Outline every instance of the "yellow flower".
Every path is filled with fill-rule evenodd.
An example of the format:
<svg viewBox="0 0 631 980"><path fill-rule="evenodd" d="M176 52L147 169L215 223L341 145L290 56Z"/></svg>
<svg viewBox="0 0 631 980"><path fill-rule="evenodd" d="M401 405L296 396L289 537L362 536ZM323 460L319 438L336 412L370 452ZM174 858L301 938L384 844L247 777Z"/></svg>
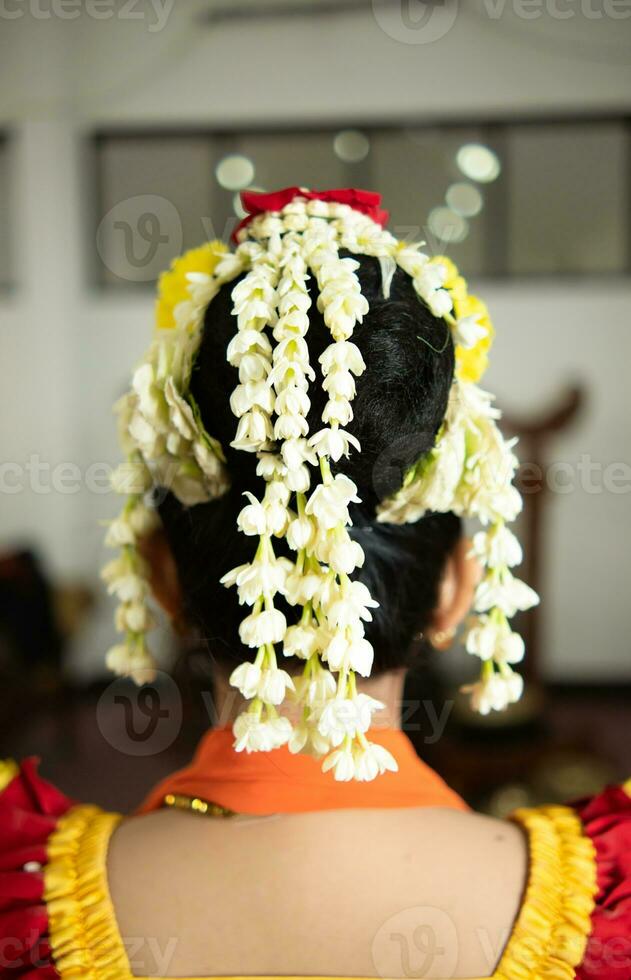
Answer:
<svg viewBox="0 0 631 980"><path fill-rule="evenodd" d="M211 275L218 262L228 249L222 241L211 241L197 248L188 251L173 260L169 269L161 274L158 283L158 295L156 303L156 324L159 329L170 329L175 327L174 308L189 297L187 274L193 272Z"/></svg>
<svg viewBox="0 0 631 980"><path fill-rule="evenodd" d="M460 275L454 262L445 256L437 256L429 260L433 263L443 265L447 271L447 277L444 286L451 294L454 306L454 314L457 319L476 314L479 325L486 329L486 333L472 349L466 349L457 345L455 351L457 377L461 380L477 383L484 373L488 365L488 355L495 333L486 305L476 296L468 293L466 280Z"/></svg>

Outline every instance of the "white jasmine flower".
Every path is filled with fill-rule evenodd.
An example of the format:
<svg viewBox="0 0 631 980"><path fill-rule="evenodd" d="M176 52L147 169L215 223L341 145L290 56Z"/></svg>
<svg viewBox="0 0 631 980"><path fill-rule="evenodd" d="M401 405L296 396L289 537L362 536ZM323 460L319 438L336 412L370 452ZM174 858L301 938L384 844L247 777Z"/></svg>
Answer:
<svg viewBox="0 0 631 980"><path fill-rule="evenodd" d="M286 537L288 543L291 548L296 551L312 546L316 535L316 528L312 519L305 515L295 517L295 518L289 522Z"/></svg>
<svg viewBox="0 0 631 980"><path fill-rule="evenodd" d="M310 408L310 400L306 392L294 385L289 385L279 393L276 399L275 409L278 414L299 415L307 416Z"/></svg>
<svg viewBox="0 0 631 980"><path fill-rule="evenodd" d="M266 511L263 504L257 500L255 496L247 490L243 495L247 497L250 503L242 509L237 518L237 523L239 528L245 535L256 536L266 535L268 528Z"/></svg>
<svg viewBox="0 0 631 980"><path fill-rule="evenodd" d="M361 692L353 698L335 698L327 703L322 711L318 724L318 729L321 735L330 740L333 746L340 745L346 736L353 736L358 732L365 733L370 726L373 712L384 707L382 703Z"/></svg>
<svg viewBox="0 0 631 980"><path fill-rule="evenodd" d="M345 525L349 523L348 506L351 502L359 503L360 499L357 495L357 487L351 479L343 474L337 474L329 484L321 484L317 486L311 495L306 506L306 512L315 516L321 526L326 529L331 529L340 524Z"/></svg>
<svg viewBox="0 0 631 980"><path fill-rule="evenodd" d="M136 633L146 632L155 625L153 620L145 603L137 600L124 603L117 607L115 615L115 623L116 629L120 632L125 632L130 631Z"/></svg>
<svg viewBox="0 0 631 980"><path fill-rule="evenodd" d="M238 367L239 369L239 379L241 383L256 382L264 381L267 377L271 369L269 358L257 352L249 351L241 356Z"/></svg>
<svg viewBox="0 0 631 980"><path fill-rule="evenodd" d="M235 669L231 674L229 680L230 685L238 689L244 698L249 699L254 698L257 694L261 680L262 670L256 663L244 662Z"/></svg>
<svg viewBox="0 0 631 980"><path fill-rule="evenodd" d="M464 693L471 693L471 708L483 715L489 714L493 710L501 711L506 709L509 705L518 701L523 691L523 680L521 676L511 671L505 677L495 672L487 678L481 680L472 685L465 685L462 689Z"/></svg>
<svg viewBox="0 0 631 980"><path fill-rule="evenodd" d="M318 307L322 313L325 321L336 341L347 340L352 334L355 324L362 321L369 308L368 302L364 296L346 283L341 288L335 281L326 285L320 293L318 299Z"/></svg>
<svg viewBox="0 0 631 980"><path fill-rule="evenodd" d="M309 624L301 624L299 623L288 628L283 643L283 652L286 657L295 656L300 659L307 660L315 653L320 651L320 632L316 626Z"/></svg>
<svg viewBox="0 0 631 980"><path fill-rule="evenodd" d="M513 577L507 569L500 574L490 571L478 586L475 597L475 607L478 612L485 612L497 606L509 618L513 617L517 611L525 611L538 604L539 598L535 591L523 582Z"/></svg>
<svg viewBox="0 0 631 980"><path fill-rule="evenodd" d="M331 672L324 668L319 661L315 659L310 673L302 676L297 680L293 699L309 709L311 716L315 719L336 693L336 682Z"/></svg>
<svg viewBox="0 0 631 980"><path fill-rule="evenodd" d="M162 389L156 378L153 365L148 362L144 362L135 371L132 380L132 390L136 393L139 411L144 418L162 431L167 427L169 416L168 406Z"/></svg>
<svg viewBox="0 0 631 980"><path fill-rule="evenodd" d="M285 472L285 465L281 456L271 452L258 453L258 461L256 469L257 475L268 481L275 479L283 479Z"/></svg>
<svg viewBox="0 0 631 980"><path fill-rule="evenodd" d="M361 375L366 368L364 360L360 350L352 341L337 341L327 347L319 359L324 374L329 376L335 368L350 371L357 376Z"/></svg>
<svg viewBox="0 0 631 980"><path fill-rule="evenodd" d="M227 348L227 360L232 366L239 367L245 357L258 354L269 364L272 351L271 343L267 334L253 329L239 330L231 339Z"/></svg>
<svg viewBox="0 0 631 980"><path fill-rule="evenodd" d="M214 452L203 439L197 439L192 446L194 458L208 482L213 496L219 496L228 489L229 485L227 472L223 464Z"/></svg>
<svg viewBox="0 0 631 980"><path fill-rule="evenodd" d="M262 671L260 682L258 688L258 695L264 702L275 705L279 705L283 702L287 690L294 691L294 683L290 675L284 670L277 668L269 668Z"/></svg>
<svg viewBox="0 0 631 980"><path fill-rule="evenodd" d="M146 493L152 486L151 472L141 460L134 458L119 465L112 473L110 477L110 485L116 493L129 495Z"/></svg>
<svg viewBox="0 0 631 980"><path fill-rule="evenodd" d="M333 371L325 377L322 387L331 397L337 397L349 400L354 398L356 391L355 381L353 375L349 370L338 369Z"/></svg>
<svg viewBox="0 0 631 980"><path fill-rule="evenodd" d="M141 503L137 503L130 511L128 517L128 522L136 538L145 536L153 531L159 524L159 516L155 510Z"/></svg>
<svg viewBox="0 0 631 980"><path fill-rule="evenodd" d="M139 572L142 566L133 564L126 556L122 556L107 563L101 572L101 576L107 585L109 594L114 594L123 602L132 602L144 598L147 588L145 579Z"/></svg>
<svg viewBox="0 0 631 980"><path fill-rule="evenodd" d="M278 609L268 609L257 612L253 612L242 621L239 628L239 635L244 645L257 649L262 646L282 642L287 628L285 617Z"/></svg>
<svg viewBox="0 0 631 980"><path fill-rule="evenodd" d="M498 663L506 663L511 664L520 662L524 655L524 641L519 634L512 632L506 620L497 621L486 615L472 618L465 634L465 645L468 652L479 657L483 660L493 659Z"/></svg>
<svg viewBox="0 0 631 980"><path fill-rule="evenodd" d="M142 643L137 642L132 645L120 644L114 646L106 653L106 665L112 672L118 676L130 677L138 685L152 682L156 677L155 663L150 653Z"/></svg>
<svg viewBox="0 0 631 980"><path fill-rule="evenodd" d="M316 758L320 758L330 750L330 744L319 732L316 725L312 724L302 719L298 724L294 726L292 734L288 744L289 751L293 754L304 753Z"/></svg>
<svg viewBox="0 0 631 980"><path fill-rule="evenodd" d="M303 464L295 469L287 469L286 476L286 483L288 487L292 492L301 493L306 493L310 486L311 479L309 470L307 466Z"/></svg>
<svg viewBox="0 0 631 980"><path fill-rule="evenodd" d="M259 560L236 567L222 577L219 582L227 587L237 585L240 603L252 605L264 595L272 596L278 592L284 592L288 572L294 567L287 559L276 559L272 561Z"/></svg>
<svg viewBox="0 0 631 980"><path fill-rule="evenodd" d="M288 574L284 586L284 595L290 605L303 605L317 596L321 590L323 577L321 573L311 570L300 572L297 568Z"/></svg>
<svg viewBox="0 0 631 980"><path fill-rule="evenodd" d="M358 542L353 541L347 533L336 536L328 549L326 561L336 573L349 575L357 568L364 566L365 557L364 552Z"/></svg>
<svg viewBox="0 0 631 980"><path fill-rule="evenodd" d="M418 251L422 246L422 242L415 245L406 245L397 249L395 255L397 265L402 269L413 279L420 279L429 258L427 254ZM437 284L442 284L443 279Z"/></svg>
<svg viewBox="0 0 631 980"><path fill-rule="evenodd" d="M292 726L288 719L283 717L272 718L262 722L258 714L250 711L245 711L238 716L233 725L233 733L235 737L234 749L238 752L243 751L271 751L287 743L292 734Z"/></svg>
<svg viewBox="0 0 631 980"><path fill-rule="evenodd" d="M135 541L135 535L130 523L129 516L124 514L119 517L109 522L105 538L105 546L114 548L132 545Z"/></svg>
<svg viewBox="0 0 631 980"><path fill-rule="evenodd" d="M164 386L164 395L169 408L169 418L179 434L185 439L191 440L197 435L197 425L191 407L188 403L178 392L172 377L168 377Z"/></svg>
<svg viewBox="0 0 631 980"><path fill-rule="evenodd" d="M428 293L424 298L432 313L437 317L443 317L453 309L453 303L450 293L444 289L438 289Z"/></svg>
<svg viewBox="0 0 631 980"><path fill-rule="evenodd" d="M353 417L353 412L351 404L347 399L341 398L332 398L327 401L322 416L322 421L328 424L348 425Z"/></svg>
<svg viewBox="0 0 631 980"><path fill-rule="evenodd" d="M500 524L487 531L481 531L476 533L473 538L473 553L487 566L495 568L503 566L512 567L521 563L523 556L521 545L513 533L504 524Z"/></svg>
<svg viewBox="0 0 631 980"><path fill-rule="evenodd" d="M282 459L288 470L297 470L303 463L307 462L313 465L317 464L317 455L310 445L306 438L295 438L286 440L281 447L281 451Z"/></svg>
<svg viewBox="0 0 631 980"><path fill-rule="evenodd" d="M145 459L155 459L161 456L165 452L166 446L166 439L163 433L157 429L153 423L148 421L141 413L135 412L129 424L129 434L137 447L140 449Z"/></svg>
<svg viewBox="0 0 631 980"><path fill-rule="evenodd" d="M273 430L269 416L258 408L254 408L252 411L248 412L240 418L235 439L231 443L231 447L247 451L257 451L269 448L273 438Z"/></svg>
<svg viewBox="0 0 631 980"><path fill-rule="evenodd" d="M306 419L300 415L283 414L278 416L274 424L274 437L277 441L288 439L295 439L306 436L308 432L308 424Z"/></svg>
<svg viewBox="0 0 631 980"><path fill-rule="evenodd" d="M456 322L456 326L452 328L452 332L455 344L459 345L465 349L473 349L479 341L487 335L487 328L478 323L480 313L459 318Z"/></svg>
<svg viewBox="0 0 631 980"><path fill-rule="evenodd" d="M351 630L341 631L336 632L324 651L323 655L331 670L338 671L344 667L352 669L364 677L368 677L372 669L374 657L374 651L368 640L361 634L357 635Z"/></svg>
<svg viewBox="0 0 631 980"><path fill-rule="evenodd" d="M371 621L372 617L370 609L379 607L379 603L371 597L369 590L361 581L351 581L346 586L344 592L331 602L326 610L327 621L331 627L342 629L355 626L360 620Z"/></svg>
<svg viewBox="0 0 631 980"><path fill-rule="evenodd" d="M381 745L369 742L366 746L359 746L353 751L355 766L355 778L360 781L370 781L387 771L398 772L398 765L393 755Z"/></svg>
<svg viewBox="0 0 631 980"><path fill-rule="evenodd" d="M273 390L266 380L251 381L237 385L230 398L230 409L236 417L240 417L256 406L269 415L275 410L275 398Z"/></svg>
<svg viewBox="0 0 631 980"><path fill-rule="evenodd" d="M322 771L326 772L332 769L336 781L346 782L352 780L355 775L355 763L350 745L334 751L326 757L322 765Z"/></svg>
<svg viewBox="0 0 631 980"><path fill-rule="evenodd" d="M319 456L328 456L336 463L342 456L349 457L351 444L358 451L362 450L359 441L349 433L340 428L324 428L310 438L310 445L315 449Z"/></svg>
<svg viewBox="0 0 631 980"><path fill-rule="evenodd" d="M181 503L187 506L192 506L206 502L209 498L208 489L201 472L192 460L180 462L176 460L175 468L169 459L165 471L166 479L158 481L160 485L164 486L171 490Z"/></svg>

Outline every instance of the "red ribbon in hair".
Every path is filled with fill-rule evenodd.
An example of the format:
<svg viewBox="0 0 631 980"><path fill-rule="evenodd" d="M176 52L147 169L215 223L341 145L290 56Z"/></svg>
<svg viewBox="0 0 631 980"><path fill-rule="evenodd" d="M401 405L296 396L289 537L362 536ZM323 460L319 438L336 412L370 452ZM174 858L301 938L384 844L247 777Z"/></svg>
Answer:
<svg viewBox="0 0 631 980"><path fill-rule="evenodd" d="M248 214L236 227L231 238L235 241L240 230L246 227L255 216L268 212L278 212L297 197L309 200L319 200L349 205L354 210L361 212L383 227L388 221L389 213L381 207L381 195L375 192L351 188L347 188L319 191L312 191L297 187L289 187L272 192L243 191L240 196L243 208Z"/></svg>

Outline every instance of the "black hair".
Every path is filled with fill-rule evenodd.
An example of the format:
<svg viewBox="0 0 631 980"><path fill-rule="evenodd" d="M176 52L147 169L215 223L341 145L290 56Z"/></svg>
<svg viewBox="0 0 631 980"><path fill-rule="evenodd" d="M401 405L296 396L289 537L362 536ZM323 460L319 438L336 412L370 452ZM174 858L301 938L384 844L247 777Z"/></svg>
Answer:
<svg viewBox="0 0 631 980"><path fill-rule="evenodd" d="M366 371L358 378L353 420L346 428L361 442L361 451L341 460L333 469L347 474L357 484L362 503L351 506L351 536L363 546L366 564L353 575L365 583L379 605L365 631L375 650L374 674L408 665L414 635L425 628L431 619L445 562L461 534L461 522L454 514L429 514L413 524L398 526L377 522L376 505L400 486L406 469L432 447L445 414L454 368L454 349L447 323L431 313L418 297L408 276L397 268L388 298L383 297L381 269L376 259L361 256L357 273L370 310L352 334L366 361ZM229 569L253 559L253 541L237 531L236 517L244 505L243 491L250 490L260 498L264 482L255 474L256 455L230 448L237 424L228 400L238 381L238 371L226 361L226 348L236 329L231 300L232 283L223 287L206 309L202 339L189 385L208 433L221 440L233 486L223 498L187 508L169 493L160 494L159 511L176 562L188 619L198 627L213 656L229 667L253 656L239 641L238 627L247 610L239 605L236 588L225 589L218 581ZM312 284L307 341L316 379L310 386L309 432L318 431L326 396L322 389L318 358L332 338L317 308L315 288ZM277 601L291 623L297 619L297 610ZM274 543L276 553L281 555L284 542Z"/></svg>

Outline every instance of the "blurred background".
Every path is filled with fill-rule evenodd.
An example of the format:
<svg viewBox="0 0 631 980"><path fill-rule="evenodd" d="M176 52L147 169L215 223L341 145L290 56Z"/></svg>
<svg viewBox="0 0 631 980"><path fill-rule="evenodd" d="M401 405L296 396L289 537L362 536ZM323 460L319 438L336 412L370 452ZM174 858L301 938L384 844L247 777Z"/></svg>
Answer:
<svg viewBox="0 0 631 980"><path fill-rule="evenodd" d="M1 346L0 551L0 755L42 754L44 771L68 792L111 807L132 807L155 780L186 759L212 715L208 665L163 626L159 632L166 673L144 701L123 682L108 683L102 661L114 638L112 607L97 579L105 557L100 523L118 510L106 477L119 458L111 408L151 336L154 280L174 255L213 236L227 237L240 216L238 192L244 188L361 186L382 191L396 235L426 240L428 251L451 256L490 306L498 334L486 385L497 394L507 429L521 436L525 576L544 600L521 624L528 639L528 695L514 711L480 724L451 696L472 668L462 651L422 657L409 685L406 725L419 751L473 802L497 813L525 802L576 796L631 773L631 391L631 1L603 0L233 0L5 0L0 5L0 284ZM141 737L157 705L169 708L158 738Z"/></svg>

